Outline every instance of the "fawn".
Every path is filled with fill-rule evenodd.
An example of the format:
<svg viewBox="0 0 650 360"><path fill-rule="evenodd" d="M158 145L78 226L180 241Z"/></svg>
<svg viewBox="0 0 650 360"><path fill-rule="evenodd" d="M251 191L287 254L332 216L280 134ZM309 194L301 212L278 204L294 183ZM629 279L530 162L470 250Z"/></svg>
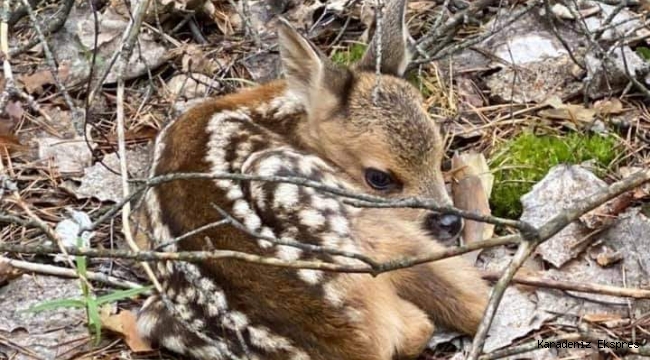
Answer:
<svg viewBox="0 0 650 360"><path fill-rule="evenodd" d="M351 68L337 67L312 44L281 18L278 24L280 51L286 79L207 101L193 107L163 129L156 140L151 175L191 172L305 177L333 187L388 197L422 196L450 205L441 172L443 146L438 127L428 116L419 91L402 78L409 60L404 0L397 0L386 3L382 33L381 76L377 83L375 38L361 60ZM427 344L437 323L471 334L475 333L486 304L488 288L472 265L457 257L378 275L338 273L276 267L225 259L196 263L161 261L154 266L164 291L147 299L138 317L139 334L172 351L196 359L335 360L383 360L416 358ZM384 209L353 207L334 195L287 183L201 179L171 181L149 189L143 199L143 225L157 246L190 231L222 219L220 208L249 230L248 234L231 225L209 228L175 243L162 246L165 251L218 249L238 251L287 260L316 260L355 265L358 260L335 255L310 252L258 238L250 233L362 253L380 261L442 248L435 240L455 238L463 227L461 218L420 209Z"/></svg>

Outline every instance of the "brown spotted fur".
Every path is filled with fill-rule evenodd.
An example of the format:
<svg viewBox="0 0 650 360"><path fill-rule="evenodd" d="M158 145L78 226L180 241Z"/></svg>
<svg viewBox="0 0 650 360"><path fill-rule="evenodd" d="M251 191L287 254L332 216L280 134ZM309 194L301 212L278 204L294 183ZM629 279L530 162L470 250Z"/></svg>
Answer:
<svg viewBox="0 0 650 360"><path fill-rule="evenodd" d="M418 91L401 78L406 61L403 0L388 3L379 95L375 102L372 95L375 84L373 47L353 69L337 68L283 21L279 23L282 56L287 78L206 102L188 110L159 134L151 175L185 172L212 173L221 164L227 172L308 177L331 186L389 197L424 196L449 205L440 170L443 144L436 125L428 118ZM139 329L143 336L178 353L197 359L333 360L383 360L416 358L427 343L437 322L473 335L485 307L487 288L471 265L458 257L375 276L368 275L306 272L223 259L196 264L161 262L154 266L165 291L150 298L139 313ZM216 205L258 233L266 227L274 236L316 245L331 244L362 253L381 261L442 248L422 226L428 211L413 209L362 209L343 204L337 197L305 188L284 187L292 196L280 196L279 183L223 182L195 179L166 182L148 191L143 202L141 226L156 246L199 227L221 220ZM224 226L203 231L164 250L233 250L260 255L348 263L356 262L335 256L307 253L262 243L232 226ZM404 183L401 190L385 194L375 192L364 183L363 170L368 167L389 170ZM250 211L238 207L245 202Z"/></svg>

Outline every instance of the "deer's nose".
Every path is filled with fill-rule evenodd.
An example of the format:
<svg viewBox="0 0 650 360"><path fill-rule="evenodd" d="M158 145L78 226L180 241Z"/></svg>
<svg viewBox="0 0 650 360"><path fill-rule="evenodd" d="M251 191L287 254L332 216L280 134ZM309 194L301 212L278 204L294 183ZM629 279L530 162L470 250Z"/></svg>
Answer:
<svg viewBox="0 0 650 360"><path fill-rule="evenodd" d="M427 216L425 222L425 226L432 236L439 240L447 240L458 236L463 227L463 221L461 217L453 214L448 214L432 213Z"/></svg>

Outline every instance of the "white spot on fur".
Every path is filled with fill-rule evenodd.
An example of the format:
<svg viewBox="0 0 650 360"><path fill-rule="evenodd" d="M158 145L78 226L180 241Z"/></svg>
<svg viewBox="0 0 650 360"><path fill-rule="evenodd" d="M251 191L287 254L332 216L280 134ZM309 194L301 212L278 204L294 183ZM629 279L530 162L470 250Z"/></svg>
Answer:
<svg viewBox="0 0 650 360"><path fill-rule="evenodd" d="M216 285L212 281L205 277L200 279L198 284L199 284L201 290L208 292L212 292L216 290Z"/></svg>
<svg viewBox="0 0 650 360"><path fill-rule="evenodd" d="M275 235L272 229L268 227L264 226L260 232L260 235L267 237L275 238Z"/></svg>
<svg viewBox="0 0 650 360"><path fill-rule="evenodd" d="M301 350L296 349L292 355L291 356L291 360L310 360L310 356L308 354Z"/></svg>
<svg viewBox="0 0 650 360"><path fill-rule="evenodd" d="M207 315L210 317L215 317L219 315L220 313L220 308L217 304L211 303L207 303L204 308L205 310L206 315Z"/></svg>
<svg viewBox="0 0 650 360"><path fill-rule="evenodd" d="M309 284L314 285L318 284L321 280L323 275L322 271L310 269L302 269L298 271L298 275L301 279Z"/></svg>
<svg viewBox="0 0 650 360"><path fill-rule="evenodd" d="M294 261L300 258L302 251L301 249L292 246L278 245L277 250L276 257L283 260L288 261ZM284 238L283 238L285 240L289 240Z"/></svg>
<svg viewBox="0 0 650 360"><path fill-rule="evenodd" d="M242 141L237 144L236 154L236 158L233 162L233 166L235 169L239 169L242 165L243 163L250 154L252 150L252 144L248 141Z"/></svg>
<svg viewBox="0 0 650 360"><path fill-rule="evenodd" d="M235 186L233 186L227 191L226 195L227 199L231 200L232 201L237 200L243 198L243 193L239 187Z"/></svg>
<svg viewBox="0 0 650 360"><path fill-rule="evenodd" d="M346 218L340 215L333 215L329 217L329 223L331 230L332 230L338 234L343 235L345 235L349 233L349 231L348 222Z"/></svg>
<svg viewBox="0 0 650 360"><path fill-rule="evenodd" d="M273 207L276 208L281 207L286 208L290 208L294 206L298 203L299 194L299 190L297 185L287 183L283 183L278 185L275 192L274 197Z"/></svg>
<svg viewBox="0 0 650 360"><path fill-rule="evenodd" d="M193 319L191 324L190 325L192 328L197 329L204 329L206 325L205 326L205 321L201 320L203 319L196 318L194 319Z"/></svg>
<svg viewBox="0 0 650 360"><path fill-rule="evenodd" d="M219 180L215 180L215 184L216 184L218 188L224 189L228 189L235 186L234 182L232 180L218 179Z"/></svg>
<svg viewBox="0 0 650 360"><path fill-rule="evenodd" d="M337 287L335 281L330 281L323 286L324 294L324 298L331 304L335 306L341 306L343 303L344 295Z"/></svg>
<svg viewBox="0 0 650 360"><path fill-rule="evenodd" d="M175 288L173 287L167 287L165 293L169 299L175 299L177 292Z"/></svg>
<svg viewBox="0 0 650 360"><path fill-rule="evenodd" d="M158 313L161 310L160 307L159 297L154 295L149 297L145 302L142 307L138 315L137 324L137 331L139 335L145 338L149 338L159 322L159 318Z"/></svg>
<svg viewBox="0 0 650 360"><path fill-rule="evenodd" d="M185 344L180 336L174 335L169 335L164 337L163 337L160 342L164 347L168 348L168 349L181 354L185 353L186 349L186 348Z"/></svg>
<svg viewBox="0 0 650 360"><path fill-rule="evenodd" d="M145 196L145 208L150 224L153 238L152 240L154 244L162 244L172 239L169 227L162 221L162 215L159 201L157 196L156 189L150 189ZM171 244L164 247L164 251L176 251L176 244Z"/></svg>
<svg viewBox="0 0 650 360"><path fill-rule="evenodd" d="M179 301L178 302L178 298L174 304L174 308L181 319L188 321L195 317L196 315L190 308L187 304L188 303L183 303Z"/></svg>
<svg viewBox="0 0 650 360"><path fill-rule="evenodd" d="M232 311L225 315L223 320L225 325L231 329L239 331L243 330L250 323L246 315L238 311Z"/></svg>
<svg viewBox="0 0 650 360"><path fill-rule="evenodd" d="M253 231L257 231L261 225L261 221L259 217L255 214L246 200L240 199L234 202L233 209L233 213L239 220L243 219L243 223L249 230Z"/></svg>
<svg viewBox="0 0 650 360"><path fill-rule="evenodd" d="M262 159L258 165L257 172L256 170L257 175L262 176L274 176L280 169L283 165L282 157L276 156L269 156Z"/></svg>
<svg viewBox="0 0 650 360"><path fill-rule="evenodd" d="M339 235L332 233L327 233L321 236L321 245L325 247L336 248L338 248L341 243L341 239Z"/></svg>
<svg viewBox="0 0 650 360"><path fill-rule="evenodd" d="M190 354L194 357L198 359L213 359L218 360L223 359L222 353L220 349L214 346L205 346L197 347L190 349Z"/></svg>
<svg viewBox="0 0 650 360"><path fill-rule="evenodd" d="M276 119L286 118L288 116L303 112L305 108L300 96L289 90L287 90L284 95L273 99L271 102L271 108L276 110L274 117Z"/></svg>
<svg viewBox="0 0 650 360"><path fill-rule="evenodd" d="M311 198L311 206L316 209L323 211L329 210L333 212L340 212L340 206L339 202L335 199L330 197L325 197L317 195L313 195L309 198Z"/></svg>
<svg viewBox="0 0 650 360"><path fill-rule="evenodd" d="M292 350L293 347L287 338L271 333L268 329L260 327L256 327L250 326L248 328L251 341L252 344L265 350L269 352L275 352L281 350Z"/></svg>
<svg viewBox="0 0 650 360"><path fill-rule="evenodd" d="M310 227L319 227L325 224L325 217L319 211L312 209L306 209L299 212L300 222L304 225Z"/></svg>

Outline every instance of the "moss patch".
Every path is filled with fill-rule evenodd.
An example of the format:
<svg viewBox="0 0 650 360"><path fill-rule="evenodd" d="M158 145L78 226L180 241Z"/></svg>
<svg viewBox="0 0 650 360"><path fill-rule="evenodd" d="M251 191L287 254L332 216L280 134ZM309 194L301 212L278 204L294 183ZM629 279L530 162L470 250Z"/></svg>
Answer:
<svg viewBox="0 0 650 360"><path fill-rule="evenodd" d="M362 44L356 44L356 43L347 48L338 50L332 55L331 60L336 64L348 66L360 60L364 53L366 49L366 45Z"/></svg>
<svg viewBox="0 0 650 360"><path fill-rule="evenodd" d="M530 191L533 185L541 180L553 166L560 164L576 164L589 160L593 160L597 169L601 170L599 175L603 175L604 171L614 159L616 155L617 140L612 136L589 135L576 133L572 133L566 136L536 135L528 132L522 134L498 147L490 162L495 176L495 184L490 201L493 215L511 218L519 218L522 212L521 196Z"/></svg>

